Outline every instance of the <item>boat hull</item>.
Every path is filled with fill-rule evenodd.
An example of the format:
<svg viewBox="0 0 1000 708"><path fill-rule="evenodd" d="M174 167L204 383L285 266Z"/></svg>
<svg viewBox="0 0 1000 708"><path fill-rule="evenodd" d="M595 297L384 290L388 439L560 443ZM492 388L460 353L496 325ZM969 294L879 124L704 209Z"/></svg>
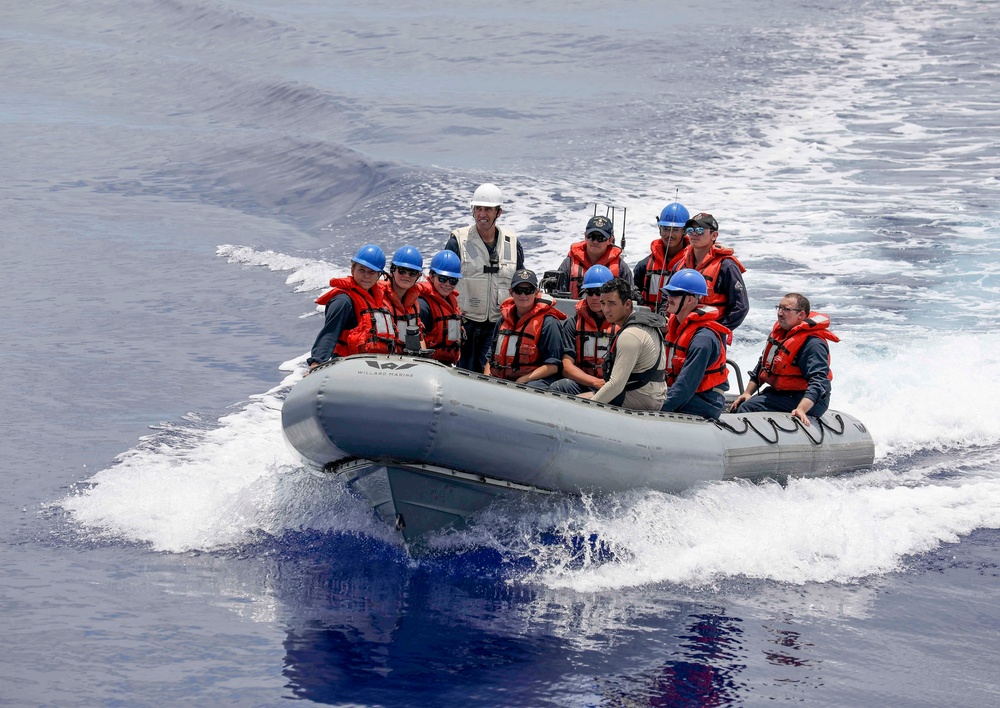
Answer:
<svg viewBox="0 0 1000 708"><path fill-rule="evenodd" d="M292 388L282 408L285 439L306 461L337 473L372 504L382 518L399 526L407 538L463 520L500 496L532 491L578 494L582 492L612 493L640 487L675 493L702 482L739 478L823 476L870 467L874 458L874 443L864 424L847 414L830 411L807 428L786 413L724 414L719 422L682 414L631 411L567 395L538 390L412 357L363 355L341 359L316 370Z"/></svg>

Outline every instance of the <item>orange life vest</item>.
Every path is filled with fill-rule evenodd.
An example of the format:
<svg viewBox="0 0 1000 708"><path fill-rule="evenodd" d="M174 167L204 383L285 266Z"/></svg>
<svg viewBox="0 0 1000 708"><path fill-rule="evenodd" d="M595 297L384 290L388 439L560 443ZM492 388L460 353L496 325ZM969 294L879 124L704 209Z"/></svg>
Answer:
<svg viewBox="0 0 1000 708"><path fill-rule="evenodd" d="M358 325L351 330L342 330L333 352L334 356L346 356L362 353L392 353L398 350L393 319L383 300L382 290L377 283L370 292L360 287L352 276L330 279L332 289L317 298L316 303L325 306L335 297L342 293L347 294L351 299Z"/></svg>
<svg viewBox="0 0 1000 708"><path fill-rule="evenodd" d="M667 350L666 374L668 386L674 384L683 367L691 340L699 329L708 328L718 336L721 344L719 357L707 367L703 378L696 390L702 392L720 386L728 381L728 374L726 362L726 346L732 342L732 331L717 321L722 311L715 307L700 305L681 322L676 315L671 315L667 324L666 342Z"/></svg>
<svg viewBox="0 0 1000 708"><path fill-rule="evenodd" d="M381 287L383 292L383 302L392 315L394 323L394 329L398 343L397 350L402 351L405 346L407 326L416 326L419 332L420 325L418 307L416 301L419 294L415 286L405 291L403 301L395 295L390 281L382 280L377 287Z"/></svg>
<svg viewBox="0 0 1000 708"><path fill-rule="evenodd" d="M695 258L693 249L690 245L682 251L680 260L675 264L674 271L684 268L695 269L705 277L708 293L705 297L701 298L700 303L705 305L725 307L728 303L725 294L716 292L715 287L722 264L726 260L732 260L739 268L741 273L746 272L745 267L733 255L734 249L713 244L711 249L697 266L693 263Z"/></svg>
<svg viewBox="0 0 1000 708"><path fill-rule="evenodd" d="M776 323L769 336L758 367L757 378L759 383L768 384L780 391L805 391L808 387L808 381L794 362L797 355L807 339L811 336L834 342L840 342L839 338L829 330L829 319L824 313L810 312L808 317L802 322L786 332ZM833 372L829 370L829 379L833 380Z"/></svg>
<svg viewBox="0 0 1000 708"><path fill-rule="evenodd" d="M603 318L599 324L593 313L585 301L579 301L576 306L575 339L576 351L575 364L588 375L599 378L603 377L603 364L608 355L610 347L620 328Z"/></svg>
<svg viewBox="0 0 1000 708"><path fill-rule="evenodd" d="M424 332L425 342L428 347L434 350L433 359L450 364L455 364L459 361L461 353L462 323L461 314L459 309L457 292L453 290L445 299L437 291L432 283L423 279L413 288L429 307L433 323L430 330Z"/></svg>
<svg viewBox="0 0 1000 708"><path fill-rule="evenodd" d="M666 247L661 239L657 239L650 244L651 255L646 264L645 279L642 285L642 303L655 312L662 298L660 288L665 285L671 273L676 269L686 250L682 249L666 262ZM684 240L687 245L688 240L685 235Z"/></svg>
<svg viewBox="0 0 1000 708"><path fill-rule="evenodd" d="M492 375L514 381L520 377L531 372L542 364L542 353L537 346L545 317L554 317L558 320L564 320L568 317L556 308L551 298L542 294L537 299L532 309L522 317L517 318L516 309L513 298L508 298L501 306L501 314L502 318L497 339L494 343L490 369Z"/></svg>
<svg viewBox="0 0 1000 708"><path fill-rule="evenodd" d="M607 267L612 273L614 277L619 277L622 249L614 244L610 245L601 258L595 262L591 262L586 249L586 240L572 244L568 256L570 260L569 292L572 299L580 298L585 271L595 265L601 265Z"/></svg>

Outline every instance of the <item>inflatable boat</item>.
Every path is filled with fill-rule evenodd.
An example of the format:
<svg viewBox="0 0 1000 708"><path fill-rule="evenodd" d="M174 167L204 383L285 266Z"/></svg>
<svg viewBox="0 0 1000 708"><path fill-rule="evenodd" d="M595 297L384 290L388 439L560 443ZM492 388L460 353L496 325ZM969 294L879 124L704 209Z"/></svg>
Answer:
<svg viewBox="0 0 1000 708"><path fill-rule="evenodd" d="M429 531L460 524L499 497L523 494L612 493L639 487L673 493L703 482L741 478L824 476L871 467L875 445L865 425L849 415L832 410L806 427L786 413L724 414L719 422L683 414L633 411L452 368L425 358L381 355L359 355L336 360L314 370L291 389L281 409L284 437L305 461L340 478L410 542Z"/></svg>

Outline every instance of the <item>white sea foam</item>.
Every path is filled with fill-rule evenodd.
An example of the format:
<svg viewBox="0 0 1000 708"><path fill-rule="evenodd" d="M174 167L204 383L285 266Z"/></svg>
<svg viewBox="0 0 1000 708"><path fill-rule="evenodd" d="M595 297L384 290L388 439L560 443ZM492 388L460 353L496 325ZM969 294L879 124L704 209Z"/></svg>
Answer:
<svg viewBox="0 0 1000 708"><path fill-rule="evenodd" d="M98 535L146 543L158 551L180 552L231 548L254 540L259 533L278 535L288 529L345 530L387 535L387 531L374 524L366 507L328 479L302 467L282 437L280 421L281 394L304 373L305 355L282 366L291 372L281 385L253 399L239 410L218 420L218 425L207 429L191 424L171 425L147 437L135 448L119 456L115 464L99 472L61 503L75 521L95 531Z"/></svg>
<svg viewBox="0 0 1000 708"><path fill-rule="evenodd" d="M832 479L792 480L786 486L719 483L679 496L649 493L618 501L610 510L590 508L589 514L577 511L564 521L563 535L598 538L611 559L582 557L577 547L568 544L536 545L531 549L540 564L539 580L547 585L586 592L665 582L705 586L736 576L800 584L808 582L850 582L865 576L903 569L908 555L926 552L983 526L996 527L1000 522L1000 474L934 481L929 468L900 475L884 470L864 475ZM997 463L995 449L989 462Z"/></svg>

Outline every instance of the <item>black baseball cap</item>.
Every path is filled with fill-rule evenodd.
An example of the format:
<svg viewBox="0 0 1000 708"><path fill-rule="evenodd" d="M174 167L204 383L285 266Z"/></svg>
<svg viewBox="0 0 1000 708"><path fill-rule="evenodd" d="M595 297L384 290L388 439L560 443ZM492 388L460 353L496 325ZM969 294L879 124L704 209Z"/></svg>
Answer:
<svg viewBox="0 0 1000 708"><path fill-rule="evenodd" d="M522 284L528 283L537 290L538 284L536 274L532 271L527 269L523 269L515 272L511 282L510 288L512 289Z"/></svg>
<svg viewBox="0 0 1000 708"><path fill-rule="evenodd" d="M610 239L614 239L613 226L613 222L608 217L601 215L595 215L589 219L586 226L585 235L592 233L599 233Z"/></svg>
<svg viewBox="0 0 1000 708"><path fill-rule="evenodd" d="M701 227L709 229L712 231L718 231L718 222L710 213L699 213L696 214L685 222L684 228L693 227Z"/></svg>

